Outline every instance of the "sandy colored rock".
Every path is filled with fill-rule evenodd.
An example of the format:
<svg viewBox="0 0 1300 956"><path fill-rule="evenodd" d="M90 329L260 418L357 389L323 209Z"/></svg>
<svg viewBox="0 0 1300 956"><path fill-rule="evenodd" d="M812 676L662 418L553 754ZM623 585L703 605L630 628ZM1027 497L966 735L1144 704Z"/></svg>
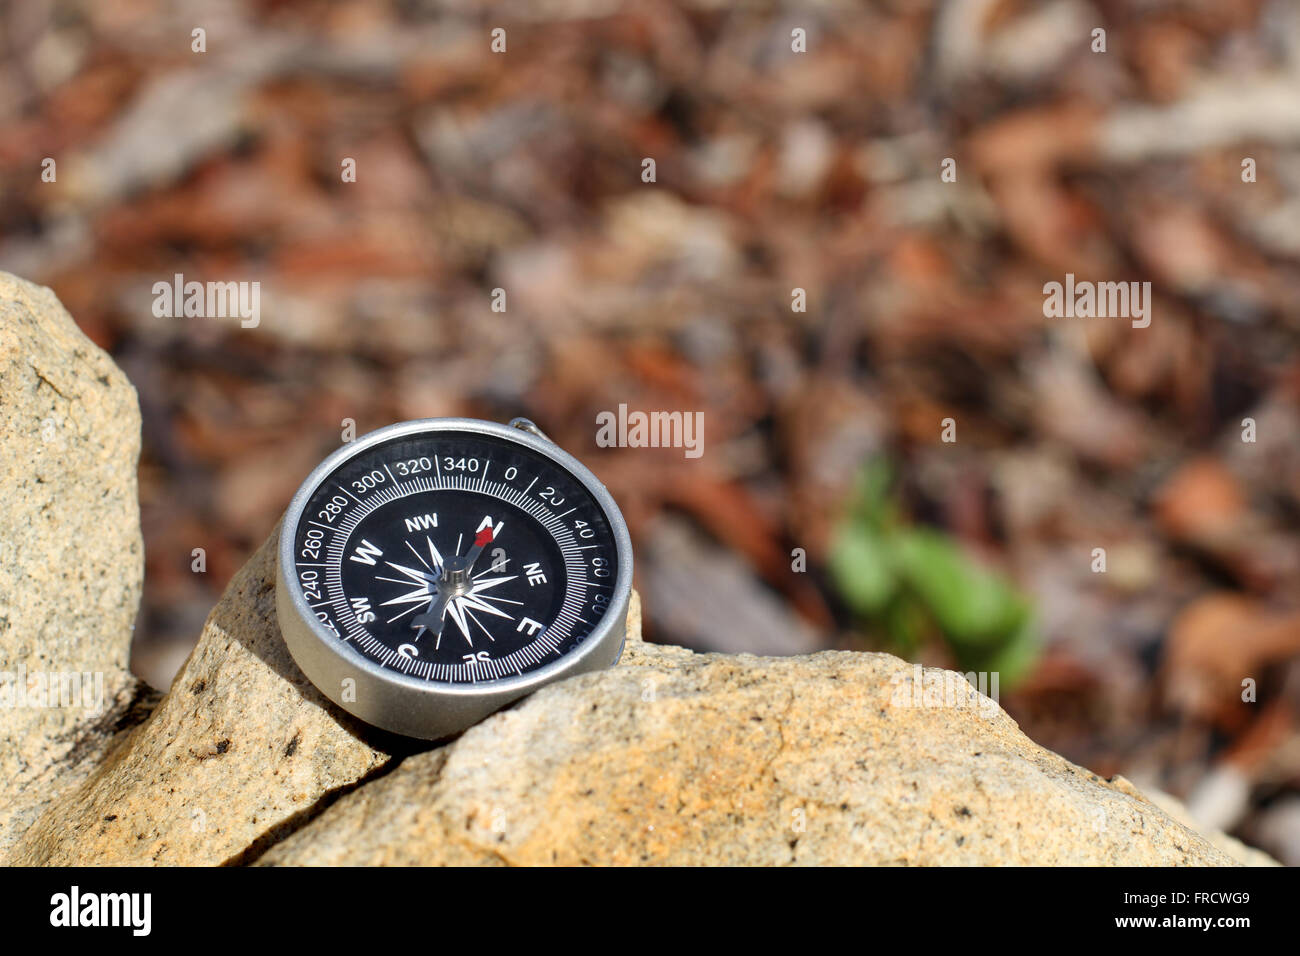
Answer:
<svg viewBox="0 0 1300 956"><path fill-rule="evenodd" d="M1213 845L1242 865L1254 867L1273 867L1283 865L1262 850L1252 847L1221 831L1203 827L1196 821L1183 803L1175 797L1158 789L1143 789L1140 794L1161 808L1173 819L1190 829L1200 834ZM1122 776L1114 782L1131 785Z"/></svg>
<svg viewBox="0 0 1300 956"><path fill-rule="evenodd" d="M476 726L447 747L406 758L396 769L350 794L257 860L265 864L941 864L1232 865L1231 858L1171 818L1124 781L1112 784L1029 741L1005 713L954 675L927 669L921 685L943 680L956 691L947 706L920 706L911 697L914 667L888 655L830 651L794 659L702 654L634 642L620 667L553 685Z"/></svg>
<svg viewBox="0 0 1300 956"><path fill-rule="evenodd" d="M279 528L236 576L209 617L196 648L151 718L84 783L52 805L15 847L7 862L19 865L128 864L206 865L237 861L245 851L256 850L387 761L389 739L371 735L323 697L296 668L280 636L274 608L275 545Z"/></svg>
<svg viewBox="0 0 1300 956"><path fill-rule="evenodd" d="M140 594L143 562L136 484L141 422L134 388L106 354L86 338L50 290L0 272L0 857L52 799L83 780L127 729L146 716L155 696L126 671L131 634Z"/></svg>

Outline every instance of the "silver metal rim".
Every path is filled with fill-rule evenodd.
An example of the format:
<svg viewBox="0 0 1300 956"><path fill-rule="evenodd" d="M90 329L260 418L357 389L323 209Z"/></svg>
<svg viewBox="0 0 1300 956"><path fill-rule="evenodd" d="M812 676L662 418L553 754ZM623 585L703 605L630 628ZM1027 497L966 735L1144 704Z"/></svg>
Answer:
<svg viewBox="0 0 1300 956"><path fill-rule="evenodd" d="M383 427L337 449L315 468L295 494L283 519L277 556L276 597L278 622L292 657L313 684L340 707L372 725L409 736L436 739L458 732L511 702L555 680L611 666L621 655L632 582L633 561L630 537L618 507L603 484L582 463L556 445L516 427L469 418L440 418L409 421ZM475 684L452 684L424 680L384 669L321 625L292 573L296 532L312 494L341 464L369 448L395 438L440 431L477 433L492 436L529 448L569 471L590 493L606 516L614 537L619 566L609 608L600 624L571 653L524 675ZM344 694L345 680L351 679L353 694Z"/></svg>

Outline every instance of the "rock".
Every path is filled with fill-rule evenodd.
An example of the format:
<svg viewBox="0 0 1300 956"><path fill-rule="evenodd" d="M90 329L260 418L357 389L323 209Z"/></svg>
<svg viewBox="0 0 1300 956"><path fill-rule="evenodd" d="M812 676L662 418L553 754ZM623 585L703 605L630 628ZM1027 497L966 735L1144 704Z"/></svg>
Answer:
<svg viewBox="0 0 1300 956"><path fill-rule="evenodd" d="M126 730L146 715L155 697L127 671L131 632L139 601L143 564L136 484L141 422L134 388L106 354L84 336L50 290L0 272L0 532L0 856L51 800L83 779Z"/></svg>
<svg viewBox="0 0 1300 956"><path fill-rule="evenodd" d="M243 853L256 851L385 764L402 743L361 726L322 696L296 668L278 632L274 602L275 545L279 528L237 575L209 617L195 650L152 715L99 770L53 805L18 843L6 862L19 865L210 865L239 861Z"/></svg>
<svg viewBox="0 0 1300 956"><path fill-rule="evenodd" d="M350 794L260 857L259 864L613 864L1232 865L1233 859L1164 813L1121 778L1111 783L1032 743L1004 712L954 674L926 668L922 687L943 680L958 691L948 706L919 706L910 696L916 668L886 654L827 652L791 659L699 654L677 648L632 643L620 667L555 684L472 728L447 747L405 758L394 770Z"/></svg>
<svg viewBox="0 0 1300 956"><path fill-rule="evenodd" d="M1254 867L1269 867L1283 865L1263 851L1247 845L1221 831L1200 825L1184 805L1175 797L1157 789L1147 788L1140 794L1158 806L1173 819L1188 828L1200 834L1213 845L1242 865Z"/></svg>

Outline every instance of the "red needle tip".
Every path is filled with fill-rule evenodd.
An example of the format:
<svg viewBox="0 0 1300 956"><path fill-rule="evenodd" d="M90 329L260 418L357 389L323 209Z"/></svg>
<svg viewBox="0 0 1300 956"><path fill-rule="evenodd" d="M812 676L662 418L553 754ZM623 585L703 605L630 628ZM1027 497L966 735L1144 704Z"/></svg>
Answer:
<svg viewBox="0 0 1300 956"><path fill-rule="evenodd" d="M484 546L493 540L493 531L489 526L481 530L476 534L475 541L475 546Z"/></svg>

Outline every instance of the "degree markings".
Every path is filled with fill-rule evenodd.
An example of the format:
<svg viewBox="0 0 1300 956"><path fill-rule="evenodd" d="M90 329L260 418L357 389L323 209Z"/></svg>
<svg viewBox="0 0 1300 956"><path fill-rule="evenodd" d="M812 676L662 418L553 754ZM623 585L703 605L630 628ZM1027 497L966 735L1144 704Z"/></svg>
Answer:
<svg viewBox="0 0 1300 956"><path fill-rule="evenodd" d="M567 583L565 597L554 621L519 650L490 662L493 679L511 671L521 674L519 660L531 665L552 654L558 654L560 643L571 635L575 623L591 624L575 613L582 605L589 587L611 588L613 584L588 580L585 566L578 556L580 551L595 549L601 545L577 546L572 530L564 526L560 520L577 510L577 505L558 516L527 494L539 479L536 475L523 490L487 480L488 460L478 480L464 475L442 477L437 454L432 456L437 477L416 476L399 483L386 462L381 462L393 484L384 490L374 489L362 500L340 485L335 484L362 507L332 527L308 519L307 523L333 533L325 549L331 563L297 565L326 568L323 584L330 600L319 605L333 608L338 619L352 619L339 638L345 641L353 639L374 656L384 651L379 663L390 667L394 658L403 660L402 672L414 672L427 679L451 680L468 672L472 683L482 679L483 662L449 665L405 658L370 635L357 621L341 586L340 566L349 538L361 521L383 505L421 492L444 490L477 491L516 506L539 522L551 535L564 560Z"/></svg>

